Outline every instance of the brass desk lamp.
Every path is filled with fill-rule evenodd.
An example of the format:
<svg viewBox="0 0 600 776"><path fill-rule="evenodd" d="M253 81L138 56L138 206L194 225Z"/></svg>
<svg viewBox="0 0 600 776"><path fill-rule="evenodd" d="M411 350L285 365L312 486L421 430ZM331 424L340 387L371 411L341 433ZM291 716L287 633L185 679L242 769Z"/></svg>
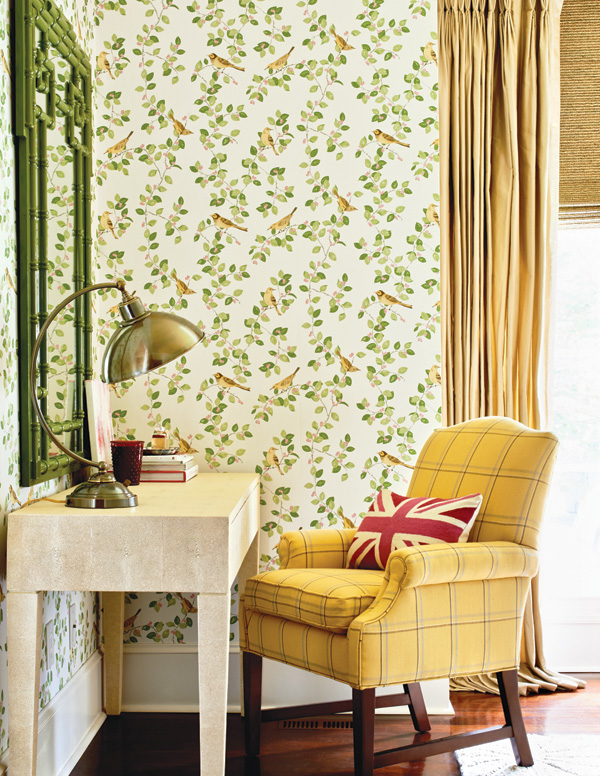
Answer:
<svg viewBox="0 0 600 776"><path fill-rule="evenodd" d="M204 338L204 333L193 324L174 314L147 311L138 296L126 293L124 280L113 282L100 283L88 286L72 294L55 307L42 326L33 349L30 366L30 390L33 404L42 426L58 448L75 460L99 470L71 492L66 501L67 506L89 508L115 508L137 506L137 496L107 471L107 462L96 462L85 458L67 448L55 435L43 415L38 401L36 381L37 359L41 343L51 323L63 309L75 299L87 293L101 289L115 288L123 294L123 300L119 305L122 321L108 343L103 357L102 380L109 383L116 383L131 379L160 367L184 354Z"/></svg>

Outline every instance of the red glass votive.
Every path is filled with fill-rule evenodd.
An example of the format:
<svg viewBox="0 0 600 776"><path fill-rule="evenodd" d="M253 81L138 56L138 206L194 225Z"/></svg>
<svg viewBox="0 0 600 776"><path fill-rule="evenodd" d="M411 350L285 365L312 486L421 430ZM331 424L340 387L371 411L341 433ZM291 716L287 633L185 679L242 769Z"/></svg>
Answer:
<svg viewBox="0 0 600 776"><path fill-rule="evenodd" d="M143 441L120 440L113 440L111 443L111 453L114 477L117 481L126 485L138 485L140 482L140 477L144 443Z"/></svg>

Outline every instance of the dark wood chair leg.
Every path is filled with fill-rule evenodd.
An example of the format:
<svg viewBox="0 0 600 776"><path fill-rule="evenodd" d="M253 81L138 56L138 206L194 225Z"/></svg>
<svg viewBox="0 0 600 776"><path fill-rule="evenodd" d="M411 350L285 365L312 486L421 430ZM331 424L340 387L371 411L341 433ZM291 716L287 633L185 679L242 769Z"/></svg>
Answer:
<svg viewBox="0 0 600 776"><path fill-rule="evenodd" d="M513 731L513 737L510 739L517 765L526 767L534 765L521 710L518 689L517 669L512 670L496 672L506 724L511 726Z"/></svg>
<svg viewBox="0 0 600 776"><path fill-rule="evenodd" d="M243 651L243 665L244 711L245 749L246 755L257 756L260 752L261 703L262 677L262 656Z"/></svg>
<svg viewBox="0 0 600 776"><path fill-rule="evenodd" d="M404 691L408 696L410 700L408 705L413 725L416 731L421 732L428 732L431 728L423 698L420 683L414 683L404 684Z"/></svg>
<svg viewBox="0 0 600 776"><path fill-rule="evenodd" d="M374 758L374 734L375 712L375 689L358 690L352 689L353 713L354 762L355 776L373 776Z"/></svg>

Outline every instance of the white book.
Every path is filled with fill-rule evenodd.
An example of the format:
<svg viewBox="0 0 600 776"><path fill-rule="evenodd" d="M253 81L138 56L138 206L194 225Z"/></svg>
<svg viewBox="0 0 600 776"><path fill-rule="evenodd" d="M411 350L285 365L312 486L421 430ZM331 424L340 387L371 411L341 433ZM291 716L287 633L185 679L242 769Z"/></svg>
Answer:
<svg viewBox="0 0 600 776"><path fill-rule="evenodd" d="M195 461L193 459L183 464L171 462L166 462L160 465L147 465L143 462L142 465L141 470L147 472L165 471L184 472L196 465Z"/></svg>
<svg viewBox="0 0 600 776"><path fill-rule="evenodd" d="M98 380L85 380L85 387L86 401L90 443L90 454L93 461L104 461L109 465L111 461L111 449L110 442L114 437L110 403L110 392L108 384Z"/></svg>
<svg viewBox="0 0 600 776"><path fill-rule="evenodd" d="M198 474L198 465L194 465L190 469L169 470L154 470L150 471L146 470L142 470L140 474L140 482L186 482Z"/></svg>
<svg viewBox="0 0 600 776"><path fill-rule="evenodd" d="M190 463L194 461L194 457L190 454L175 454L173 455L144 455L142 461L142 468L156 468L178 466L189 467Z"/></svg>

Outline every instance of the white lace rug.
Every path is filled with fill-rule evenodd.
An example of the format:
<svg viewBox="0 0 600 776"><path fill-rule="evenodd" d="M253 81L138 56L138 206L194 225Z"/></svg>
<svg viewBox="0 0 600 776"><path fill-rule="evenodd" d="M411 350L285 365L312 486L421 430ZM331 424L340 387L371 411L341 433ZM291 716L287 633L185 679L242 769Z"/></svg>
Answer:
<svg viewBox="0 0 600 776"><path fill-rule="evenodd" d="M462 776L532 776L600 776L600 735L540 735L530 734L528 737L534 761L534 766L527 768L516 766L510 740L505 740L494 743L457 751L456 756L459 762Z"/></svg>

